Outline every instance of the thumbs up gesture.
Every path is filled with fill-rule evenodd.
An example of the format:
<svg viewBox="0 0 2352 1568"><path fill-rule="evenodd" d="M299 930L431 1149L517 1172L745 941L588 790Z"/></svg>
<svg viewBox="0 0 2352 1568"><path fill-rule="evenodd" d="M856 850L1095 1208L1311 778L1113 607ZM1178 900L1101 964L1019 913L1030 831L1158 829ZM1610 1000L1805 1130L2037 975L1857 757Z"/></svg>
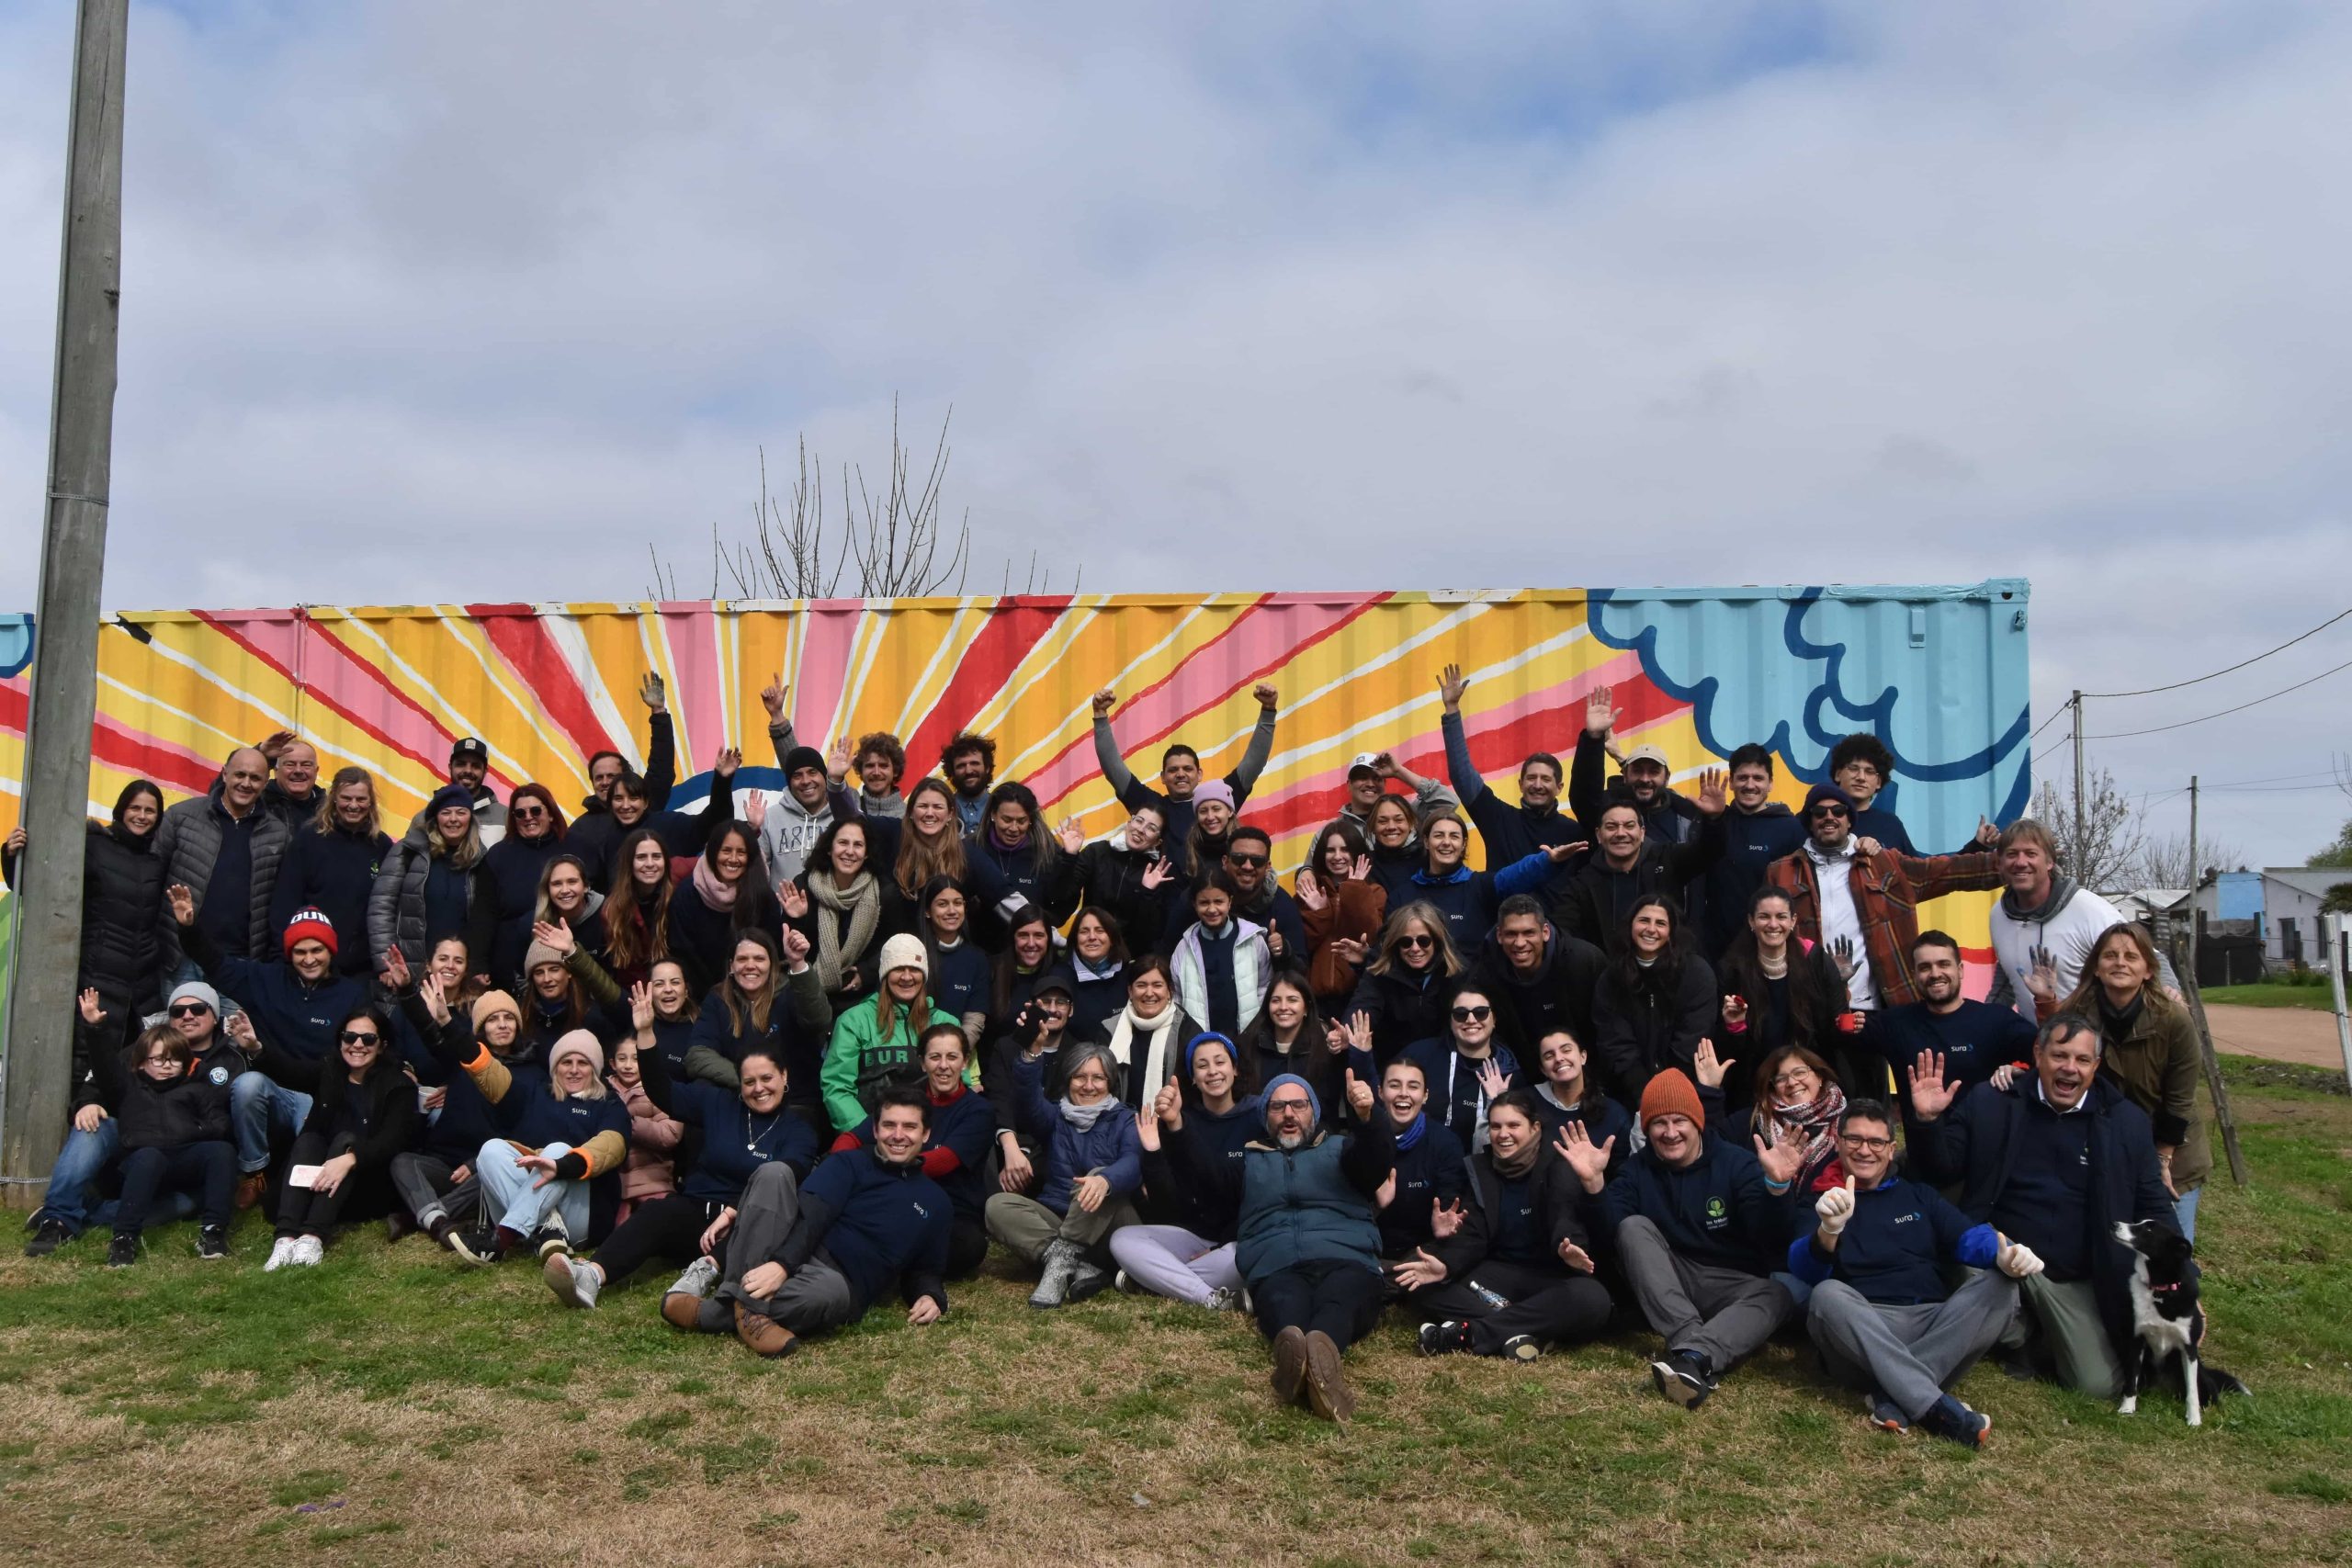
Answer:
<svg viewBox="0 0 2352 1568"><path fill-rule="evenodd" d="M1822 1193L1815 1205L1819 1232L1826 1238L1840 1235L1851 1217L1855 1207L1855 1179L1849 1174L1842 1187L1831 1189Z"/></svg>
<svg viewBox="0 0 2352 1568"><path fill-rule="evenodd" d="M1373 1089L1355 1074L1351 1068L1345 1073L1345 1090L1348 1103L1354 1117L1359 1121L1368 1121L1373 1110L1374 1099Z"/></svg>

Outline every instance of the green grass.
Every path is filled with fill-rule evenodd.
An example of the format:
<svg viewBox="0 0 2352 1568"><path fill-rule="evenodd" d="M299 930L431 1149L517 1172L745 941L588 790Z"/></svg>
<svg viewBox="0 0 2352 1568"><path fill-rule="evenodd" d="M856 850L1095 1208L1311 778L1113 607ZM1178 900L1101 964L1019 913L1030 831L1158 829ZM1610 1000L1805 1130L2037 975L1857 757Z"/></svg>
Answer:
<svg viewBox="0 0 2352 1568"><path fill-rule="evenodd" d="M2298 1008L2325 1012L2333 1010L2333 993L2324 971L2308 970L2292 975L2249 985L2206 987L2201 992L2203 1001L2210 1003L2267 1008Z"/></svg>
<svg viewBox="0 0 2352 1568"><path fill-rule="evenodd" d="M247 1215L231 1265L198 1264L188 1226L157 1231L140 1268L105 1271L102 1239L78 1241L48 1261L0 1260L0 1562L197 1563L837 1561L849 1541L898 1557L1007 1563L1124 1561L1793 1562L1822 1561L1825 1521L1836 1521L1837 1560L1877 1563L2183 1562L2352 1562L2352 1100L2233 1057L2227 1067L2255 1186L2209 1191L2202 1213L2213 1357L2256 1388L2190 1432L2164 1394L2127 1419L2102 1404L1977 1369L1961 1392L1996 1418L1994 1446L1980 1454L1865 1430L1857 1396L1825 1385L1799 1346L1770 1347L1695 1416L1668 1407L1647 1388L1648 1337L1631 1333L1527 1367L1417 1357L1398 1316L1350 1358L1363 1411L1345 1432L1272 1404L1262 1348L1242 1319L1116 1296L1046 1314L1024 1307L1025 1281L993 1276L956 1288L949 1319L918 1332L889 1309L782 1362L759 1363L730 1340L677 1335L657 1317L658 1276L609 1292L596 1313L560 1311L528 1267L469 1271L414 1239L389 1248L373 1227L344 1235L321 1269L262 1276L266 1228Z"/></svg>

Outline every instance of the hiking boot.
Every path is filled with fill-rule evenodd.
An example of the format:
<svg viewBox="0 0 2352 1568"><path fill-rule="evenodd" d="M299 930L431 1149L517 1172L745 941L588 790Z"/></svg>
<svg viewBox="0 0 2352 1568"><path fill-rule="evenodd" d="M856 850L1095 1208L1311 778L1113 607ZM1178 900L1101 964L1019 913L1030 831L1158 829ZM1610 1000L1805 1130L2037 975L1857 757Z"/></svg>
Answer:
<svg viewBox="0 0 2352 1568"><path fill-rule="evenodd" d="M1074 1303L1100 1293L1111 1286L1111 1273L1093 1264L1081 1262L1074 1273L1065 1297L1065 1303Z"/></svg>
<svg viewBox="0 0 2352 1568"><path fill-rule="evenodd" d="M241 1212L254 1207L266 1193L267 1183L266 1171L256 1171L243 1174L239 1180L234 1198L235 1208Z"/></svg>
<svg viewBox="0 0 2352 1568"><path fill-rule="evenodd" d="M62 1222L51 1218L40 1218L33 1235L23 1249L27 1258L38 1258L49 1256L72 1238L74 1235Z"/></svg>
<svg viewBox="0 0 2352 1568"><path fill-rule="evenodd" d="M1045 1249L1040 1281L1028 1299L1030 1307L1042 1309L1057 1308L1063 1304L1082 1259L1081 1249L1074 1243L1057 1237Z"/></svg>
<svg viewBox="0 0 2352 1568"><path fill-rule="evenodd" d="M1920 1418L1920 1426L1933 1435L1972 1448L1983 1448L1987 1444L1992 1425L1991 1418L1946 1394Z"/></svg>
<svg viewBox="0 0 2352 1568"><path fill-rule="evenodd" d="M737 1303L734 1308L734 1322L738 1337L746 1346L763 1358L778 1358L790 1354L797 1344L793 1332L773 1318Z"/></svg>
<svg viewBox="0 0 2352 1568"><path fill-rule="evenodd" d="M1306 1394L1309 1410L1318 1417L1336 1423L1345 1423L1356 1409L1356 1396L1345 1379L1339 1346L1326 1334L1318 1330L1306 1335Z"/></svg>
<svg viewBox="0 0 2352 1568"><path fill-rule="evenodd" d="M1306 1379L1307 1360L1307 1342L1306 1333L1296 1326L1289 1326L1281 1330L1272 1341L1272 1386L1279 1400L1285 1404L1296 1404L1300 1398Z"/></svg>
<svg viewBox="0 0 2352 1568"><path fill-rule="evenodd" d="M125 1233L116 1233L110 1242L105 1265L110 1269L127 1268L137 1263L140 1252L140 1242L137 1235Z"/></svg>
<svg viewBox="0 0 2352 1568"><path fill-rule="evenodd" d="M543 1264L543 1277L557 1299L565 1305L592 1308L596 1305L602 1281L598 1271L590 1264L575 1260L567 1253L549 1254Z"/></svg>
<svg viewBox="0 0 2352 1568"><path fill-rule="evenodd" d="M387 1244L395 1244L421 1228L413 1217L403 1208L396 1207L386 1218L385 1228Z"/></svg>
<svg viewBox="0 0 2352 1568"><path fill-rule="evenodd" d="M1456 1320L1420 1324L1417 1337L1419 1348L1424 1356L1467 1352L1471 1349L1471 1335L1469 1323Z"/></svg>
<svg viewBox="0 0 2352 1568"><path fill-rule="evenodd" d="M1713 1392L1716 1385L1711 1364L1702 1353L1686 1350L1670 1353L1668 1358L1652 1363L1653 1382L1661 1394L1686 1409L1696 1409Z"/></svg>
<svg viewBox="0 0 2352 1568"><path fill-rule="evenodd" d="M196 1247L197 1257L201 1259L222 1259L229 1256L225 1226L215 1224L208 1224L200 1227Z"/></svg>
<svg viewBox="0 0 2352 1568"><path fill-rule="evenodd" d="M1529 1335L1521 1335L1506 1339L1499 1353L1506 1359L1522 1363L1532 1362L1541 1358L1544 1353L1544 1344L1538 1337Z"/></svg>

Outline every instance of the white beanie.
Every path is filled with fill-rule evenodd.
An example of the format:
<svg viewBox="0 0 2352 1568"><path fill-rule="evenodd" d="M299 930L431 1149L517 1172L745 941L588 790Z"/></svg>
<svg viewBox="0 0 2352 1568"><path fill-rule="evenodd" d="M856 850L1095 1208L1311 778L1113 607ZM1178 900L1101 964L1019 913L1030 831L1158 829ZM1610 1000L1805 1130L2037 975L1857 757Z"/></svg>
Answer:
<svg viewBox="0 0 2352 1568"><path fill-rule="evenodd" d="M586 1029L574 1029L560 1036L549 1048L548 1066L550 1073L564 1056L574 1054L585 1055L589 1059L595 1073L601 1076L605 1066L605 1057L603 1046L594 1034Z"/></svg>
<svg viewBox="0 0 2352 1568"><path fill-rule="evenodd" d="M883 943L878 961L878 970L883 976L899 968L912 968L928 977L928 953L922 940L910 934L902 933L891 937Z"/></svg>

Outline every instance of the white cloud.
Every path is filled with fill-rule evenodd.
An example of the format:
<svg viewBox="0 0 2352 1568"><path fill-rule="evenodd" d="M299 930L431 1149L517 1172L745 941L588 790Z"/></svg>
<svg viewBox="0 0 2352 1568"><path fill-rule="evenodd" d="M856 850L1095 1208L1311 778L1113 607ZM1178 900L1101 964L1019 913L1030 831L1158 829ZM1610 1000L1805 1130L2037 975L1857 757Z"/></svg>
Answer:
<svg viewBox="0 0 2352 1568"><path fill-rule="evenodd" d="M1269 7L1140 21L1080 6L897 17L861 8L565 6L139 9L133 25L123 355L110 604L448 597L629 596L645 585L644 541L743 516L757 443L870 457L897 390L918 431L956 405L955 490L980 533L981 580L1005 554L1084 563L1089 588L1551 583L2034 578L2038 713L2074 685L2118 690L2223 664L2338 609L2352 567L2344 430L2352 318L2343 289L2352 18L2331 7L2167 5L2078 7ZM44 441L69 6L52 0L0 17L0 493L35 501ZM2352 740L2325 686L2241 719L2099 748L2134 789L2314 770ZM2352 656L2344 630L2222 683L2093 712L2095 732L2207 712ZM2263 859L2297 855L2329 836L2338 797L2242 795L2220 826ZM0 603L30 601L34 555L0 558Z"/></svg>

